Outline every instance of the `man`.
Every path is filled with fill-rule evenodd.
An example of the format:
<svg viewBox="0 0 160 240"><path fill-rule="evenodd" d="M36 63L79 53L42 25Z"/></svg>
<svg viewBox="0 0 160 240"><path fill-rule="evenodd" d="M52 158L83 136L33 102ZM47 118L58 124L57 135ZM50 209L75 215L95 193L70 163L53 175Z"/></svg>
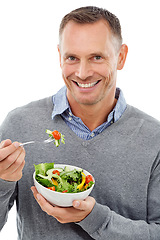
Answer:
<svg viewBox="0 0 160 240"><path fill-rule="evenodd" d="M0 129L2 139L0 153L0 205L1 209L0 216L1 229L6 221L8 211L16 199L17 205L17 222L19 239L86 239L108 239L112 240L127 239L160 240L160 144L160 123L142 112L126 104L121 89L116 89L117 71L123 68L126 58L128 49L126 45L122 44L121 29L119 21L115 16L106 10L93 7L85 7L73 11L64 17L60 25L59 42L58 48L63 78L66 86L52 97L34 102L13 111L9 114ZM54 207L43 198L32 185L32 174L34 170L33 164L37 164L41 162L51 162L69 164L79 166L91 172L95 178L96 183L91 195L84 200L75 200L72 207L66 208ZM45 128L60 130L66 137L66 145L55 148L52 144L44 145L29 145L24 148L19 147L19 143L34 139L45 139ZM32 196L30 187L33 192Z"/></svg>

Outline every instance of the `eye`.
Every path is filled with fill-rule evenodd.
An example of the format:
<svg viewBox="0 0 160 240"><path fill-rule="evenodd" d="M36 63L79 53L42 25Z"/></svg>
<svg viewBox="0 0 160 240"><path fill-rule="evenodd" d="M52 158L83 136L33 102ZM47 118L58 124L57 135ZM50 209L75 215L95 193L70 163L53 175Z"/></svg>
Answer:
<svg viewBox="0 0 160 240"><path fill-rule="evenodd" d="M77 63L78 59L77 57L72 55L69 55L65 57L65 62L69 64L73 64Z"/></svg>
<svg viewBox="0 0 160 240"><path fill-rule="evenodd" d="M102 60L102 57L100 56L94 56L94 60L98 61L96 60Z"/></svg>
<svg viewBox="0 0 160 240"><path fill-rule="evenodd" d="M73 56L69 56L68 59L70 61L75 61L76 59L77 58Z"/></svg>

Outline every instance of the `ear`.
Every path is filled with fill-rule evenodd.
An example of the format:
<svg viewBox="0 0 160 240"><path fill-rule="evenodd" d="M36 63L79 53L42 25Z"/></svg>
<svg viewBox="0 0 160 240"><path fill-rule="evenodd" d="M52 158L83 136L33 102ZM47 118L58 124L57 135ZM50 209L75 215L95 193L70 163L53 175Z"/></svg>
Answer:
<svg viewBox="0 0 160 240"><path fill-rule="evenodd" d="M128 51L128 46L124 44L123 44L120 49L119 52L118 60L117 67L118 70L121 70L124 66L126 59Z"/></svg>
<svg viewBox="0 0 160 240"><path fill-rule="evenodd" d="M59 55L59 56L60 68L61 66L61 56L60 47L58 43L57 47Z"/></svg>

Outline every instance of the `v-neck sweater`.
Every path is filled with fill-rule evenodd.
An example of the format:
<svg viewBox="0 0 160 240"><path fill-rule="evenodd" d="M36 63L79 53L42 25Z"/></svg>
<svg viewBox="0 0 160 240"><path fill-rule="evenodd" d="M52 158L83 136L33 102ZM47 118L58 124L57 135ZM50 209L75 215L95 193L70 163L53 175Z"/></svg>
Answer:
<svg viewBox="0 0 160 240"><path fill-rule="evenodd" d="M13 141L25 142L31 140L43 140L47 137L45 131L47 129L56 129L65 135L65 145L61 144L57 149L53 144L37 144L25 146L26 153L25 162L25 166L23 170L23 177L17 182L8 182L0 179L0 229L4 226L10 209L15 201L17 205L17 218L18 240L42 239L47 240L53 239L64 240L76 239L119 240L141 240L160 240L160 156L159 152L160 148L160 123L156 120L132 106L128 105L121 118L92 139L86 141L80 138L69 128L60 115L56 116L52 121L51 117L53 109L52 96L16 109L10 112L1 126L0 131L1 140L9 138ZM75 223L62 224L52 217L43 212L35 200L30 189L33 184L33 180L34 164L38 164L43 162L50 162L68 164L80 167L89 171L95 177L95 185L91 194L95 198L96 203L91 213L81 222Z"/></svg>

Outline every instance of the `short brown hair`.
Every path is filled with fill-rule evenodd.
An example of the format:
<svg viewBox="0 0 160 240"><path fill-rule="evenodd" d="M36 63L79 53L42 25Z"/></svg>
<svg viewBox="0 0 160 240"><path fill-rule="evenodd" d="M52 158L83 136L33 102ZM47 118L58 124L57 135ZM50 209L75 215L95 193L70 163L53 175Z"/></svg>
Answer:
<svg viewBox="0 0 160 240"><path fill-rule="evenodd" d="M89 23L93 23L98 21L102 19L106 20L109 25L112 32L114 36L115 36L118 38L120 45L122 44L122 40L121 27L119 19L113 14L107 10L105 9L92 6L88 6L86 7L82 7L74 10L64 16L61 22L59 30L59 37L61 37L61 35L66 25L69 21L73 21L77 23L84 24Z"/></svg>

